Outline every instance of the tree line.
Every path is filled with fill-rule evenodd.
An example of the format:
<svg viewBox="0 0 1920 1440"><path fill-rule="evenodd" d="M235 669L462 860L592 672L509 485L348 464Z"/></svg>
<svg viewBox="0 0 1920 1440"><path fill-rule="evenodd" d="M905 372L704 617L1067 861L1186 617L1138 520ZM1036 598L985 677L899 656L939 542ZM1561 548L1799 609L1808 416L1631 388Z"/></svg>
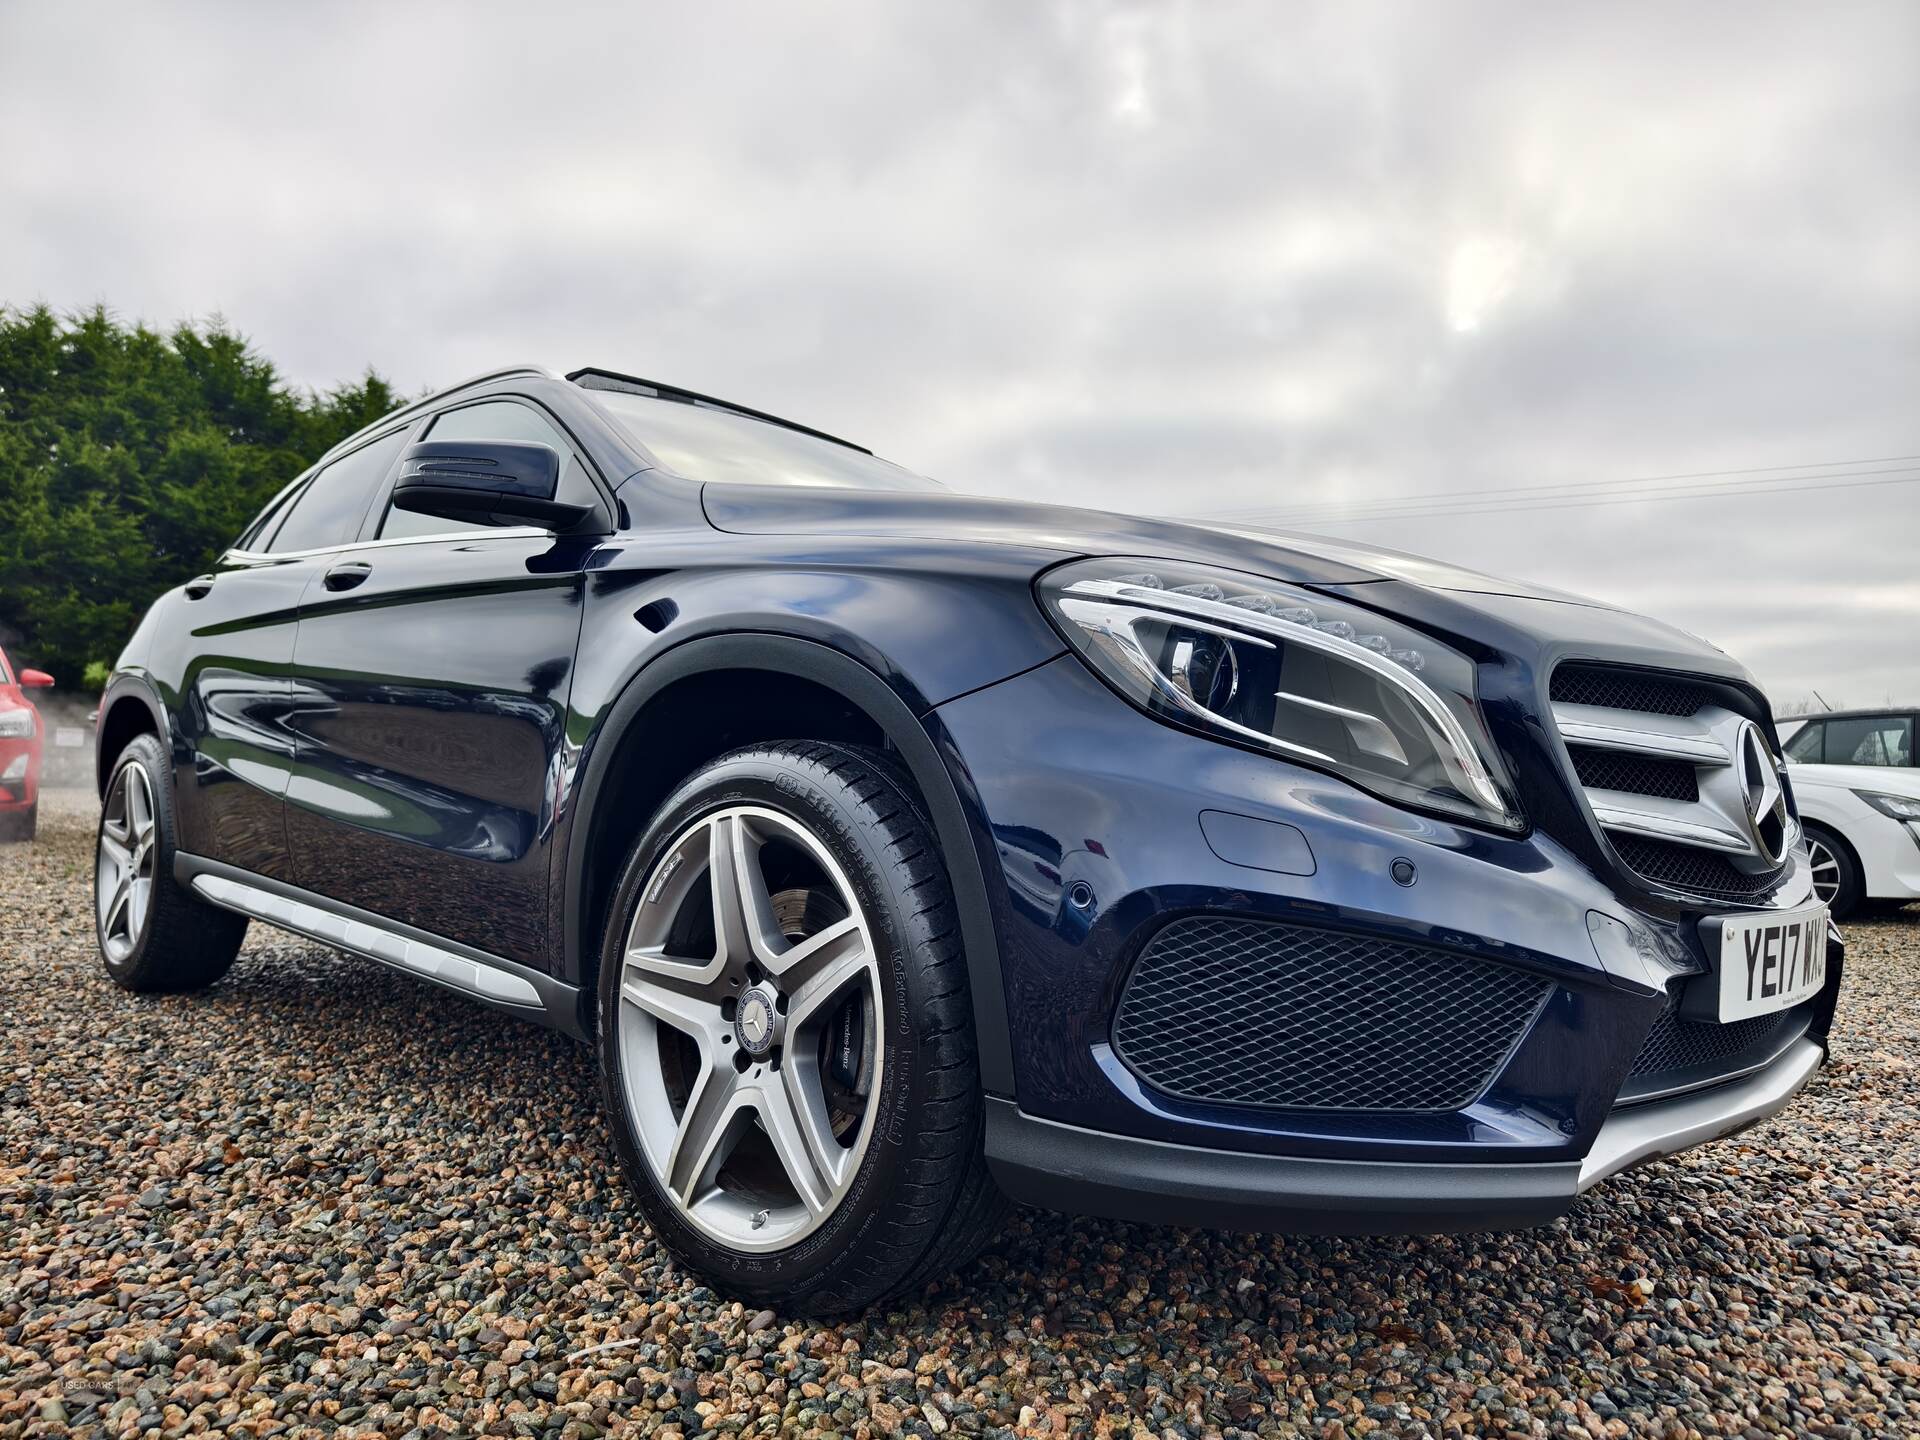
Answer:
<svg viewBox="0 0 1920 1440"><path fill-rule="evenodd" d="M223 321L181 324L167 333L124 322L101 306L69 317L38 307L0 310L0 635L16 662L51 670L66 689L99 681L154 597L208 568L273 494L334 444L401 404L405 398L371 369L358 382L322 392L300 391Z"/></svg>

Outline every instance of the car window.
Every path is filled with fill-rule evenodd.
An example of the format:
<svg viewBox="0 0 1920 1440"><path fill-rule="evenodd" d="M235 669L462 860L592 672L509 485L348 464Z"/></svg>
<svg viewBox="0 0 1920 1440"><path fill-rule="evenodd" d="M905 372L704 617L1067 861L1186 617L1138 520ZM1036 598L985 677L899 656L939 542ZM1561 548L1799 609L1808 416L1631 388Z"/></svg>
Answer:
<svg viewBox="0 0 1920 1440"><path fill-rule="evenodd" d="M262 548L275 527L284 516L292 500L302 488L297 482L284 487L275 496L235 542L232 548L245 552L257 552Z"/></svg>
<svg viewBox="0 0 1920 1440"><path fill-rule="evenodd" d="M0 684L12 684L5 653L0 651Z"/></svg>
<svg viewBox="0 0 1920 1440"><path fill-rule="evenodd" d="M1785 752L1788 759L1797 763L1810 764L1822 763L1822 746L1825 730L1825 722L1813 722L1805 725L1786 745Z"/></svg>
<svg viewBox="0 0 1920 1440"><path fill-rule="evenodd" d="M560 455L562 467L556 498L567 503L592 506L598 498L593 483L566 438L542 413L525 404L513 401L488 401L451 410L435 418L424 437L436 440L503 440L547 444ZM488 525L393 509L390 499L377 534L384 539L490 529Z"/></svg>
<svg viewBox="0 0 1920 1440"><path fill-rule="evenodd" d="M621 391L595 390L592 397L630 430L634 437L666 467L689 479L705 482L880 490L944 491L946 486L862 451L783 426L712 406Z"/></svg>
<svg viewBox="0 0 1920 1440"><path fill-rule="evenodd" d="M1826 763L1871 766L1912 766L1912 720L1905 716L1873 716L1828 721L1824 753Z"/></svg>
<svg viewBox="0 0 1920 1440"><path fill-rule="evenodd" d="M291 506L266 547L269 553L283 553L343 545L355 539L373 494L390 469L403 444L406 432L402 429L363 446L320 469L292 501Z"/></svg>

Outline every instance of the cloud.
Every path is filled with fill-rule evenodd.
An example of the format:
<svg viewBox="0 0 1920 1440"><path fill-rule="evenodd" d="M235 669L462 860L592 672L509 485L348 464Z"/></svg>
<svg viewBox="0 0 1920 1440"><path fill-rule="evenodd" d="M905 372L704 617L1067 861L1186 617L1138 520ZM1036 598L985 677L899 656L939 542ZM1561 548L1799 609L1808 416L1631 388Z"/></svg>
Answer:
<svg viewBox="0 0 1920 1440"><path fill-rule="evenodd" d="M813 421L966 488L1157 512L1307 505L1920 452L1920 200L1909 153L1920 124L1920 12L1902 4L1639 7L1009 3L971 6L433 7L10 7L0 11L0 301L110 305L157 322L221 311L306 384L333 384L372 364L415 389L520 359L627 367ZM1597 594L1705 633L1748 662L1780 699L1920 697L1920 619L1913 590L1920 484L1560 510L1323 523L1321 529Z"/></svg>

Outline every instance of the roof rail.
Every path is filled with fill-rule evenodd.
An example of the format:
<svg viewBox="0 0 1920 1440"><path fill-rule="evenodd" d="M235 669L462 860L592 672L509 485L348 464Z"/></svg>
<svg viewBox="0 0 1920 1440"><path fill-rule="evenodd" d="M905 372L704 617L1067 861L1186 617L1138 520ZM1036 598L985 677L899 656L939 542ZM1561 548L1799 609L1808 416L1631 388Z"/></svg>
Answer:
<svg viewBox="0 0 1920 1440"><path fill-rule="evenodd" d="M324 460L370 432L438 403L463 390L486 382L515 376L528 375L551 380L556 379L550 371L535 365L516 365L478 374L389 411L338 442L321 455L316 462Z"/></svg>
<svg viewBox="0 0 1920 1440"><path fill-rule="evenodd" d="M556 378L551 372L538 365L523 364L504 367L475 375L422 397L381 417L383 421L404 415L439 402L463 390L486 382L522 375L530 375L551 380Z"/></svg>
<svg viewBox="0 0 1920 1440"><path fill-rule="evenodd" d="M671 400L708 406L773 424L865 454L874 453L865 447L809 426L728 401L678 387L598 367L585 367L568 373L566 379L587 389L600 389L652 395Z"/></svg>

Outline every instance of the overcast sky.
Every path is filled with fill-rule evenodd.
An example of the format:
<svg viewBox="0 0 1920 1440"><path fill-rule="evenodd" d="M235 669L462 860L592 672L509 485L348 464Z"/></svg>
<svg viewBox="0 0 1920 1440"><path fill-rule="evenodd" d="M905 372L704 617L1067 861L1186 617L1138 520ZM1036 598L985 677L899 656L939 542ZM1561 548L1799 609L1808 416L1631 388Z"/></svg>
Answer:
<svg viewBox="0 0 1920 1440"><path fill-rule="evenodd" d="M1749 662L1779 702L1920 700L1920 483L1920 427L1920 7L1909 3L1620 5L906 4L99 7L0 3L0 304L106 305L156 324L221 312L300 383L324 387L374 367L414 391L511 361L624 368L807 420L966 489L1141 511L1272 517L1582 592L1671 619ZM1564 505L1620 481L1703 472L1697 498L1646 500ZM1392 513L1382 503L1479 491L1473 513Z"/></svg>

